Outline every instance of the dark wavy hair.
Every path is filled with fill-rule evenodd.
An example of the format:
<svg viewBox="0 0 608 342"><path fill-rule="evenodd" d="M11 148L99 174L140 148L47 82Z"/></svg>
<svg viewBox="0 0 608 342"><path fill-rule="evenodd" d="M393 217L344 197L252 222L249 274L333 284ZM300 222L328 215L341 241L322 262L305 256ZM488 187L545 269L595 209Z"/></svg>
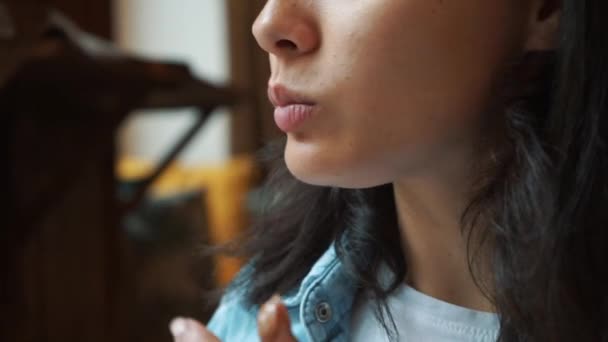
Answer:
<svg viewBox="0 0 608 342"><path fill-rule="evenodd" d="M527 53L506 69L505 75L496 89L496 120L504 138L493 152L497 161L491 169L480 170L480 187L462 217L463 234L479 233L481 238L469 239L469 261L474 276L479 255L491 261L491 287L478 283L496 307L501 325L500 341L608 341L608 208L607 151L608 31L602 23L608 13L608 2L604 0L562 0L561 5L561 25L556 50L546 53ZM386 328L386 296L405 279L407 271L399 235L392 184L357 190L307 185L295 179L288 171L283 158L283 143L270 147L271 172L264 188L264 209L239 249L239 254L251 257L252 272L243 281L248 291L247 298L252 304L261 303L275 293L284 293L297 286L323 252L334 242L339 257L350 270L355 284L374 294L378 304L377 313ZM395 275L394 282L388 288L379 282L376 271L384 263ZM371 254L354 253L364 250Z"/></svg>

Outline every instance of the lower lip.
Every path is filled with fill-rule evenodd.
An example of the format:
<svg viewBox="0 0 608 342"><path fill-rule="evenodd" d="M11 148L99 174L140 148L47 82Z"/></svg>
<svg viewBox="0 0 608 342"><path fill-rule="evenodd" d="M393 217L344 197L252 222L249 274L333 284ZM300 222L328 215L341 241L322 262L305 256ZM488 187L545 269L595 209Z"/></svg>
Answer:
<svg viewBox="0 0 608 342"><path fill-rule="evenodd" d="M312 117L314 107L313 105L299 104L295 104L282 107L276 107L274 113L274 117L276 125L284 132L287 133L294 132L307 121Z"/></svg>

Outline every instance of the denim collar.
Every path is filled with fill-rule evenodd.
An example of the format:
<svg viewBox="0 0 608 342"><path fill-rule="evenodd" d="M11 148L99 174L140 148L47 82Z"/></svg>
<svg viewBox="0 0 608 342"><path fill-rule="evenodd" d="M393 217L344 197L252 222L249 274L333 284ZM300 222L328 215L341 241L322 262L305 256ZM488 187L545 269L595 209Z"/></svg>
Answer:
<svg viewBox="0 0 608 342"><path fill-rule="evenodd" d="M325 253L317 260L298 288L283 297L285 305L289 308L299 307L300 320L308 330L308 335L312 341L347 341L352 308L357 291L353 278L349 276L342 262L336 254L335 244L332 243ZM330 318L326 321L320 319L318 310L323 305L331 310Z"/></svg>

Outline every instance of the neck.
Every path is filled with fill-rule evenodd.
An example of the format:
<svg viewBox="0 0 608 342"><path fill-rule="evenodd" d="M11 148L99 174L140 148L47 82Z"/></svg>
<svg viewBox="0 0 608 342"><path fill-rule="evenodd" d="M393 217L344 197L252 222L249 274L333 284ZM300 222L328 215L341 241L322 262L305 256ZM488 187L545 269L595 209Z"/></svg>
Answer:
<svg viewBox="0 0 608 342"><path fill-rule="evenodd" d="M468 191L472 185L463 180L471 177L454 177L454 173L446 172L450 177L433 177L429 175L414 177L394 183L395 199L408 275L406 281L417 290L444 301L457 305L481 311L494 311L493 307L476 284L470 270L467 253L467 234L462 228L461 217L469 198Z"/></svg>

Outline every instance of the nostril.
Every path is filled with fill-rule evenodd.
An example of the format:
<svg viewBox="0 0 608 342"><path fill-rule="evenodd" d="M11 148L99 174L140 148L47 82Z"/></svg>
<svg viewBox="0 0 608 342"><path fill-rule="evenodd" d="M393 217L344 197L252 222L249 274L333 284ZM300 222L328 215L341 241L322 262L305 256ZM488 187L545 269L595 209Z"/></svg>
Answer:
<svg viewBox="0 0 608 342"><path fill-rule="evenodd" d="M286 39L283 39L276 42L277 49L278 48L280 49L297 50L297 45L291 41Z"/></svg>

